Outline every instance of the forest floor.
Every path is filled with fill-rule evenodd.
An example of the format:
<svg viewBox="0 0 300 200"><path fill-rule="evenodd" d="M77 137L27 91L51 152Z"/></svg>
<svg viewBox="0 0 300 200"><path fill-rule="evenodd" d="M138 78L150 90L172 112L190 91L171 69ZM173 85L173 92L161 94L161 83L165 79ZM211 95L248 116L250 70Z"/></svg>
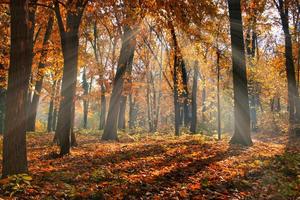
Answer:
<svg viewBox="0 0 300 200"><path fill-rule="evenodd" d="M228 144L228 139L218 141L210 137L200 135L175 137L170 135L156 134L143 134L138 137L126 139L118 143L112 143L100 142L98 133L77 133L78 146L72 149L71 154L63 157L57 157L58 147L52 144L53 133L33 133L28 135L28 154L30 175L24 175L14 176L0 181L0 197L7 199L15 197L19 199L162 199L276 199L300 199L300 139L290 138L285 135L259 134L253 137L254 145L248 148Z"/></svg>

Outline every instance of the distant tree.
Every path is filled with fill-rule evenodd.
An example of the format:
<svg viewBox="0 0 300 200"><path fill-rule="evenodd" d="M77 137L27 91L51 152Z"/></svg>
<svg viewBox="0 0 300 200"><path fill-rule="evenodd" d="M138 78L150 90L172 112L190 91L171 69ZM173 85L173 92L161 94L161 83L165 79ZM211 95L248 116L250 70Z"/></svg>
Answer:
<svg viewBox="0 0 300 200"><path fill-rule="evenodd" d="M194 75L193 79L192 94L191 112L192 112L191 122L191 126L190 129L191 133L195 134L197 131L197 100L198 82L198 61L195 61L194 66Z"/></svg>
<svg viewBox="0 0 300 200"><path fill-rule="evenodd" d="M38 67L38 79L35 84L35 89L31 103L28 112L28 126L27 130L30 131L35 131L35 125L37 113L38 106L42 89L45 71L45 64L47 56L48 47L48 43L50 38L53 26L54 18L50 16L46 27L46 31L44 36L43 43L42 51L39 64Z"/></svg>

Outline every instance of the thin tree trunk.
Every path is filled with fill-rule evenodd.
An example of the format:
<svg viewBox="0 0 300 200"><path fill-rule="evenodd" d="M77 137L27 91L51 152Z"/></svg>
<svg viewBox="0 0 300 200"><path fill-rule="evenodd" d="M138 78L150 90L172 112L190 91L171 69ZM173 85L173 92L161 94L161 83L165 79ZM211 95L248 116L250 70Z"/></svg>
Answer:
<svg viewBox="0 0 300 200"><path fill-rule="evenodd" d="M29 83L31 73L30 52L30 36L28 23L29 13L29 0L15 0L10 2L11 26L11 39L10 62L8 81L7 97L6 102L7 107L5 121L5 128L3 140L3 163L2 171L3 177L10 175L28 172L27 163L26 136L26 105Z"/></svg>
<svg viewBox="0 0 300 200"><path fill-rule="evenodd" d="M51 99L49 105L48 117L47 130L49 132L50 132L54 129L52 129L53 119L54 103L55 93L57 82L58 81L54 81L53 86L52 84Z"/></svg>
<svg viewBox="0 0 300 200"><path fill-rule="evenodd" d="M87 80L86 69L86 67L84 67L82 78L82 87L84 92L83 93L84 97L83 95L83 128L86 129L87 129L88 117L88 105L89 107L87 97L89 93L89 84Z"/></svg>
<svg viewBox="0 0 300 200"><path fill-rule="evenodd" d="M129 106L130 104L129 111L129 129L133 129L135 126L136 117L137 113L136 115L137 110L136 108L136 104L133 97L132 98L132 94L129 94Z"/></svg>
<svg viewBox="0 0 300 200"><path fill-rule="evenodd" d="M152 114L150 95L151 97L150 91L151 93L150 88L150 82L149 77L150 75L148 74L152 72L148 72L150 71L148 69L147 80L147 93L146 91L147 95L146 93L147 99L147 114L148 120L149 132L152 132L153 130L153 121Z"/></svg>
<svg viewBox="0 0 300 200"><path fill-rule="evenodd" d="M38 80L35 85L35 90L33 96L32 101L29 108L28 115L28 126L27 130L30 131L35 131L35 124L36 120L37 112L40 96L42 89L43 82L44 76L44 71L47 54L47 47L48 41L50 37L52 30L54 18L51 16L48 21L45 34L43 41L43 47L41 55L40 60L38 67Z"/></svg>
<svg viewBox="0 0 300 200"><path fill-rule="evenodd" d="M240 0L228 0L229 9L230 27L231 43L232 49L233 77L234 99L234 107L235 127L234 134L230 142L232 143L236 143L247 146L252 144L250 132L250 120L249 105L248 92L246 71L245 52L244 44L243 29L241 13L241 7Z"/></svg>
<svg viewBox="0 0 300 200"><path fill-rule="evenodd" d="M103 130L105 125L106 113L106 95L105 97L106 90L104 84L101 84L101 103L100 118L99 130Z"/></svg>
<svg viewBox="0 0 300 200"><path fill-rule="evenodd" d="M191 125L190 129L191 133L195 134L197 131L197 99L198 81L198 64L197 60L194 64L194 75L193 80L192 97L192 109L191 107L192 112Z"/></svg>
<svg viewBox="0 0 300 200"><path fill-rule="evenodd" d="M106 95L105 97L106 92L106 88L104 82L103 75L103 71L104 69L101 69L101 66L98 51L98 43L97 41L98 39L97 24L95 21L94 26L94 40L92 46L93 46L94 54L96 61L97 64L100 70L100 86L101 92L100 105L100 117L99 126L99 130L103 130L105 125L106 113ZM113 60L114 60L114 53L116 46L116 45L114 42L113 49ZM107 68L106 67L108 60L108 56L106 60L105 67L103 68ZM111 46L110 47L111 49Z"/></svg>
<svg viewBox="0 0 300 200"><path fill-rule="evenodd" d="M221 115L220 98L220 53L218 48L217 51L217 119L218 135L218 139L221 140Z"/></svg>

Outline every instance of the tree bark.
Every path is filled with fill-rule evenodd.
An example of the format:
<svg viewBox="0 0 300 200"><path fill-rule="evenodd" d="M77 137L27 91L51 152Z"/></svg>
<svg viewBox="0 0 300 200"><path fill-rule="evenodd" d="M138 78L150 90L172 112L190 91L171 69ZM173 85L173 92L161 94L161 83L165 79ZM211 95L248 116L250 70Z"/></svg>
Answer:
<svg viewBox="0 0 300 200"><path fill-rule="evenodd" d="M83 128L86 129L87 129L88 117L88 106L89 108L87 97L89 93L89 84L87 80L86 69L86 68L85 66L83 71L82 78L82 87L84 91L83 96L84 94L83 99Z"/></svg>
<svg viewBox="0 0 300 200"><path fill-rule="evenodd" d="M277 2L275 2L279 12L281 19L282 24L282 28L284 32L285 42L285 57L286 71L288 83L288 92L289 120L292 126L295 122L298 123L300 119L300 107L299 94L296 82L294 62L293 63L293 58L292 41L290 32L289 27L289 12L287 3L283 0L278 0L278 4Z"/></svg>
<svg viewBox="0 0 300 200"><path fill-rule="evenodd" d="M138 111L136 103L134 99L133 94L129 94L129 106L130 104L129 109L129 129L133 129L135 127L136 123L137 111Z"/></svg>
<svg viewBox="0 0 300 200"><path fill-rule="evenodd" d="M247 146L252 145L252 142L250 132L250 122L249 103L248 92L246 71L245 52L244 42L242 21L240 0L228 0L229 10L230 25L230 29L232 52L233 81L234 97L234 109L235 125L234 134L231 139L230 143L235 143Z"/></svg>
<svg viewBox="0 0 300 200"><path fill-rule="evenodd" d="M47 127L47 131L50 132L54 129L51 128L53 128L52 123L53 125L54 111L54 103L55 95L56 91L57 81L54 81L52 87L51 93L51 97L49 105L48 118Z"/></svg>
<svg viewBox="0 0 300 200"><path fill-rule="evenodd" d="M101 84L101 103L100 118L99 130L103 130L105 125L106 113L106 95L105 97L106 90L104 84Z"/></svg>
<svg viewBox="0 0 300 200"><path fill-rule="evenodd" d="M172 36L174 52L173 74L173 86L174 106L174 113L175 131L175 135L178 136L180 135L180 121L181 123L180 115L180 111L179 92L179 84L178 76L180 73L180 69L179 69L181 57L180 59L180 52L179 52L175 30L173 25L170 21L171 36Z"/></svg>
<svg viewBox="0 0 300 200"><path fill-rule="evenodd" d="M120 109L120 100L122 95L124 80L125 82L125 75L133 60L136 43L136 37L134 32L129 26L125 25L124 28L124 33L122 39L122 45L119 59L118 66L113 85L113 89L110 100L109 109L107 117L107 121L105 125L104 132L102 136L102 140L118 140L117 132L117 128L118 120L116 120L118 117Z"/></svg>
<svg viewBox="0 0 300 200"><path fill-rule="evenodd" d="M66 19L66 28L65 28L62 20L58 2L55 2L55 10L56 16L59 26L64 63L61 92L61 98L58 116L56 133L57 133L59 139L60 149L60 155L64 155L70 153L70 136L72 129L72 123L73 117L72 112L75 100L76 85L77 77L78 56L79 40L78 32L83 12L86 4L81 1L77 1L75 9L68 9Z"/></svg>
<svg viewBox="0 0 300 200"><path fill-rule="evenodd" d="M126 126L125 118L126 110L127 96L123 95L121 98L120 103L120 109L118 119L118 129L123 130L125 130Z"/></svg>
<svg viewBox="0 0 300 200"><path fill-rule="evenodd" d="M197 60L194 64L194 75L193 79L192 96L192 109L191 107L192 112L191 125L190 129L191 133L195 134L197 131L197 99L198 81L198 64Z"/></svg>
<svg viewBox="0 0 300 200"><path fill-rule="evenodd" d="M3 140L3 166L2 171L3 177L10 175L21 173L28 173L27 163L26 136L26 105L29 83L31 72L31 52L29 51L30 47L30 31L28 26L29 16L29 0L11 0L10 3L11 25L11 38L10 61L6 105L7 105L5 121L5 128Z"/></svg>
<svg viewBox="0 0 300 200"><path fill-rule="evenodd" d="M217 79L217 124L218 132L217 130L218 134L218 139L221 140L221 114L220 97L220 52L218 48L217 50Z"/></svg>
<svg viewBox="0 0 300 200"><path fill-rule="evenodd" d="M6 105L5 101L6 97L6 90L5 85L7 80L6 75L7 69L5 69L3 64L0 63L0 73L3 75L0 78L0 134L3 134L4 130L5 115Z"/></svg>

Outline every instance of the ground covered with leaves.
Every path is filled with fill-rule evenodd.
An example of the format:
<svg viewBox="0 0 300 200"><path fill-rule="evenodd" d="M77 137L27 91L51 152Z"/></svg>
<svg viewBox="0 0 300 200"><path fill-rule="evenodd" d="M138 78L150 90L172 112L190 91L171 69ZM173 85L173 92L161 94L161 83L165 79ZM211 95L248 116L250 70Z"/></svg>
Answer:
<svg viewBox="0 0 300 200"><path fill-rule="evenodd" d="M112 143L100 142L98 133L77 133L78 146L72 149L72 154L62 157L57 157L58 147L51 142L54 134L48 133L39 134L35 133L28 135L28 143L29 175L23 174L0 180L0 197L6 199L17 197L19 199L166 199L300 199L300 144L299 139L289 138L285 135L266 135L260 134L255 137L253 146L248 148L228 144L228 139L218 141L210 137L199 135L194 136L186 135L179 137L161 134L143 134L123 139L118 143Z"/></svg>

